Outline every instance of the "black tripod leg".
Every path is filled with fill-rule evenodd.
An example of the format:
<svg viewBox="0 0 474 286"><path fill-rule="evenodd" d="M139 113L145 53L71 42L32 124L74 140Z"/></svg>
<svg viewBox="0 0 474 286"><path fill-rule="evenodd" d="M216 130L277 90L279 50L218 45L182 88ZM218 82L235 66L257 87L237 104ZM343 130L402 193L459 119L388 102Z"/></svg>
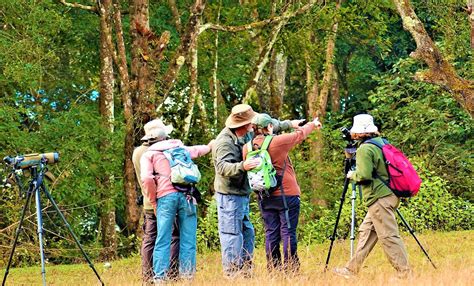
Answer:
<svg viewBox="0 0 474 286"><path fill-rule="evenodd" d="M72 236L75 242L81 251L84 257L88 263L90 268L91 268L101 283L101 285L105 285L89 258L82 247L78 239L74 233L71 227L55 202L50 193L49 193L44 185L42 185L42 188L47 197L50 201L54 207L56 211L61 218L68 230Z"/></svg>
<svg viewBox="0 0 474 286"><path fill-rule="evenodd" d="M437 269L437 268L433 262L432 261L427 252L423 247L415 235L414 231L409 225L399 210L400 209L396 209L396 210L402 221L412 235L419 246L434 268Z"/></svg>
<svg viewBox="0 0 474 286"><path fill-rule="evenodd" d="M334 229L332 235L330 239L331 241L330 246L327 257L324 271L326 271L327 270L333 245L336 235L338 225L344 202L350 179L346 178L344 182L344 186L343 191L340 198L340 204L335 224Z"/></svg>
<svg viewBox="0 0 474 286"><path fill-rule="evenodd" d="M27 197L22 212L18 227L16 231L14 242L11 251L9 259L4 276L2 284L2 286L4 286L8 275L12 260L13 256L18 240L21 229L24 219L26 211L30 202L31 197L33 192L29 190L27 193Z"/></svg>

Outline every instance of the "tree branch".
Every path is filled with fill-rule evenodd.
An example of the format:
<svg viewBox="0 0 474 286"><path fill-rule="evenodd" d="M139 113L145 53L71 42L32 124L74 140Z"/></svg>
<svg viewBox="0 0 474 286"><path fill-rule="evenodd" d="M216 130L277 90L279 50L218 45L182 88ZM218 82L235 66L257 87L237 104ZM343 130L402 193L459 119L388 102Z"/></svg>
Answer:
<svg viewBox="0 0 474 286"><path fill-rule="evenodd" d="M259 21L239 26L227 26L218 24L208 23L200 26L199 30L199 34L209 29L230 32L237 32L249 30L263 27L270 24L278 23L284 20L288 20L291 18L304 13L314 6L314 4L318 3L318 0L313 0L296 11L290 11L283 13L283 15L278 16Z"/></svg>
<svg viewBox="0 0 474 286"><path fill-rule="evenodd" d="M416 50L409 55L418 60L424 61L429 67L428 71L419 72L414 76L418 80L435 84L441 86L451 92L458 103L473 116L474 114L474 82L460 77L456 72L454 68L443 56L426 31L423 24L419 19L413 9L409 0L393 0L400 16L401 16L404 29L410 33L415 41L417 46Z"/></svg>
<svg viewBox="0 0 474 286"><path fill-rule="evenodd" d="M98 13L99 12L97 6L93 6L85 5L78 3L75 2L73 3L66 2L65 0L59 0L60 3L68 7L75 8L77 8L89 11L96 13Z"/></svg>

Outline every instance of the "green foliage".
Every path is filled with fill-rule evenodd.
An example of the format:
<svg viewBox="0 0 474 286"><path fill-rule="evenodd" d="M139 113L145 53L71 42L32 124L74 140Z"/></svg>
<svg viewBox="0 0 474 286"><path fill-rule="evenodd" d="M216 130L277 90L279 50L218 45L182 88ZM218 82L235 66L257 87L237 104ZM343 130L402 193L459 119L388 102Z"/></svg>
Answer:
<svg viewBox="0 0 474 286"><path fill-rule="evenodd" d="M282 119L304 118L307 110L308 75L320 81L324 70L326 45L335 18L339 21L335 60L343 112L328 112L323 130L322 160L318 163L311 155L313 136L292 151L291 156L302 192L300 222L298 230L299 241L305 245L328 240L334 226L344 179L343 164L345 142L341 138L338 128L351 125L351 117L358 112L369 112L374 115L384 134L414 161L423 179L423 185L419 195L402 204L401 210L415 231L472 229L473 173L473 120L457 103L449 93L436 86L415 81L412 75L425 66L407 57L415 48L415 43L408 32L403 30L400 18L390 1L357 1L347 1L336 11L334 1L316 5L309 11L290 19L280 34L274 48L288 57L284 105L281 111ZM101 124L96 101L99 76L99 28L97 15L83 10L67 8L56 1L0 0L0 150L6 155L56 151L60 152L60 162L48 167L58 179L47 184L76 234L87 247L92 258L99 256L99 216L105 205L100 178L107 175L114 178L109 191L113 195L108 205L115 206L117 227L119 231L119 255L124 256L139 252L137 237L121 235L126 223L122 175L124 131L122 109L117 96L114 133L110 134ZM231 106L241 101L261 50L266 43L273 24L264 27L237 33L208 30L199 35L198 44L199 65L198 82L209 118L205 118L195 107L191 132L185 143L189 145L207 143L220 129L214 125L214 99L211 95L210 79L213 74L216 54L218 84L224 103L218 107L226 116ZM441 5L435 1L412 1L428 32L444 55L462 77L469 79L474 77L472 50L469 45L470 28L463 9L465 0L443 0ZM244 4L227 0L222 2L208 1L201 22L237 26L270 18L281 13L285 3L276 1L248 1ZM199 205L198 246L200 252L219 248L216 202L212 199L214 171L210 157L196 159L203 175L199 186L205 202ZM157 87L180 42L181 32L175 26L171 11L166 3L150 2L150 26L157 36L167 29L171 34L170 43L158 68ZM174 124L176 130L173 136L180 139L189 100L189 73L185 64L162 111L165 119ZM48 255L51 263L76 262L78 254L66 231L58 217L49 208L45 228L58 234L47 240ZM14 224L19 218L23 201L17 194L19 189L0 189L0 245L8 245L15 230ZM21 245L15 256L15 266L38 262L35 225L29 223L22 234ZM257 203L251 202L251 219L255 227L257 248L264 244L264 231ZM350 230L350 202L348 193L344 204L337 236L347 238ZM184 29L194 1L176 1ZM130 26L129 15L123 17L126 47L131 45L128 33ZM366 210L357 198L357 223L361 221ZM297 9L309 1L291 2L291 9ZM268 66L262 75L263 86L270 75ZM106 141L111 143L106 152L99 147ZM314 178L319 178L322 184L313 190ZM255 107L259 111L265 111L269 106ZM4 176L8 170L2 167L0 176ZM214 45L218 34L219 44Z"/></svg>
<svg viewBox="0 0 474 286"><path fill-rule="evenodd" d="M198 217L197 247L200 252L207 250L212 250L219 249L220 245L219 240L218 226L217 215L217 205L215 200L212 198L206 201L207 210L205 214Z"/></svg>
<svg viewBox="0 0 474 286"><path fill-rule="evenodd" d="M474 218L474 207L472 203L461 198L454 197L448 190L448 182L444 179L428 169L422 158L414 158L413 163L415 163L417 169L420 174L423 181L419 194L415 197L406 201L400 209L403 215L409 223L416 231L431 230L440 230L447 231L465 229L472 229L474 226L473 216Z"/></svg>
<svg viewBox="0 0 474 286"><path fill-rule="evenodd" d="M472 176L474 169L471 151L474 145L473 134L473 121L467 113L461 109L451 95L443 91L439 87L415 81L410 77L416 65L410 60L400 60L391 72L376 78L379 83L378 87L371 93L369 98L374 108L372 113L381 125L383 133L397 146L409 155L417 155L423 157L427 167L451 182L446 186L451 193L473 200L472 186L474 182Z"/></svg>

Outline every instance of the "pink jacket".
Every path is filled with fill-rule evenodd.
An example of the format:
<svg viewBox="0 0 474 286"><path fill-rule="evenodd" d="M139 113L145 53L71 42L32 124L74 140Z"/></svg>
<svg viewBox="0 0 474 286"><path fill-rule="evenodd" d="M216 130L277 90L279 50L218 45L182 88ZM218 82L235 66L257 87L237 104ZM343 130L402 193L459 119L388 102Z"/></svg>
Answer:
<svg viewBox="0 0 474 286"><path fill-rule="evenodd" d="M177 191L173 186L170 180L170 176L171 172L169 163L162 151L177 147L184 147L189 151L192 159L205 155L210 152L209 146L205 145L185 146L179 139L171 139L158 142L150 146L140 159L141 173L141 178L144 193L149 199L154 208L156 209L156 201L157 199ZM154 174L160 174L155 176Z"/></svg>

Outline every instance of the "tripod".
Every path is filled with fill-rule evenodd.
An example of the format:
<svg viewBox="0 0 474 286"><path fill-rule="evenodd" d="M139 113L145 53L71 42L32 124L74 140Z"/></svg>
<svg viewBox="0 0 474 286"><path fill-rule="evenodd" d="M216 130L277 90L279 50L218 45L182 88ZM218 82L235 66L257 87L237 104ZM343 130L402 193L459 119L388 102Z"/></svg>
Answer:
<svg viewBox="0 0 474 286"><path fill-rule="evenodd" d="M333 232L330 238L331 241L328 253L324 270L325 271L327 270L334 242L336 235L337 229L341 214L343 205L350 181L347 177L347 173L351 170L355 170L355 158L350 154L355 154L355 150L351 148L346 148L346 155L344 167L345 173L345 178L343 191L340 198L340 203L337 216L336 221ZM355 210L356 188L355 183L352 183L352 193L351 200L352 198L351 221L351 259L353 255L355 235ZM421 244L415 234L413 230L397 208L396 211L400 217L403 223L407 228L412 235L422 251L435 269L437 268L422 245Z"/></svg>
<svg viewBox="0 0 474 286"><path fill-rule="evenodd" d="M355 163L353 156L348 156L346 151L346 157L344 161L344 171L345 177L343 191L341 194L339 207L337 216L333 232L330 238L331 241L327 257L324 271L326 271L328 266L334 242L336 235L337 229L341 214L343 205L348 188L350 180L346 175L353 167ZM352 236L353 226L351 222L351 257L352 255L353 245L353 241ZM355 205L353 205L352 213L353 213L355 219ZM353 194L355 191L355 186L353 183ZM354 229L355 227L355 221L354 223ZM355 197L354 200L355 203Z"/></svg>
<svg viewBox="0 0 474 286"><path fill-rule="evenodd" d="M30 168L32 178L26 193L26 201L23 207L19 224L16 232L14 241L5 273L2 284L4 286L8 275L14 253L25 216L26 211L29 205L32 196L35 195L36 207L37 227L37 231L39 239L42 279L43 285L46 285L45 258L43 244L43 226L40 195L42 191L51 203L72 236L75 242L81 251L84 257L95 274L103 286L104 283L87 255L81 245L78 239L72 230L72 229L61 212L58 206L48 191L44 182L44 177L46 170L46 160L42 158L40 164L32 166ZM19 186L20 191L22 187L20 182ZM18 177L15 175L17 179L16 181L19 182Z"/></svg>

